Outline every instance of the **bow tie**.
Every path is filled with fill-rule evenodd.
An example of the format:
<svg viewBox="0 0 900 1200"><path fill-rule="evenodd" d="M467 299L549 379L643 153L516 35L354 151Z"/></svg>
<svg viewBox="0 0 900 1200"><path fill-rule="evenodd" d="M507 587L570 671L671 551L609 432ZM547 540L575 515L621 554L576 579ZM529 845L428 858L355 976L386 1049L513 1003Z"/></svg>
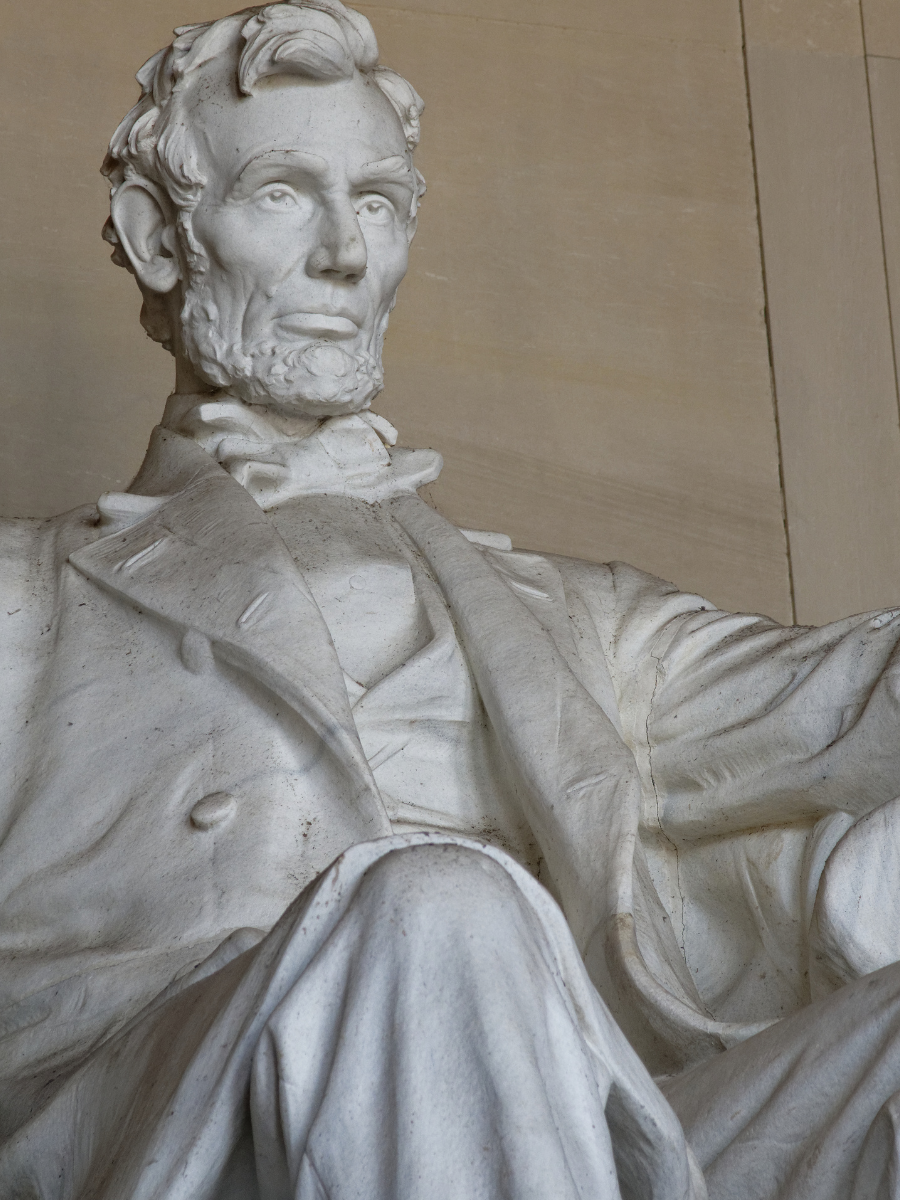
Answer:
<svg viewBox="0 0 900 1200"><path fill-rule="evenodd" d="M174 431L192 438L230 473L265 510L303 496L319 494L343 495L373 503L403 494L409 494L437 478L444 463L436 451L396 448L397 432L385 419L368 412L325 419L306 435L286 434L265 414L228 397L198 402L169 425Z"/></svg>

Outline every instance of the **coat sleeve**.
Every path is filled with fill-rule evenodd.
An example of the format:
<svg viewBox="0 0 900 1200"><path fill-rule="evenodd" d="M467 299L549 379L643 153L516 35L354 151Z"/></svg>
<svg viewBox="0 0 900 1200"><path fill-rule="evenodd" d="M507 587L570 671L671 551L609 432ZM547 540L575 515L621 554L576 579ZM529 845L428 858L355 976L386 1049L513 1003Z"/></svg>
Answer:
<svg viewBox="0 0 900 1200"><path fill-rule="evenodd" d="M646 788L655 796L661 825L674 836L693 837L725 834L772 823L808 822L841 810L858 817L900 794L900 656L900 608L855 616L820 628L786 627L758 615L733 615L623 563L600 567L577 564L565 573L591 618L605 656L616 695L623 732L638 758Z"/></svg>
<svg viewBox="0 0 900 1200"><path fill-rule="evenodd" d="M900 800L900 724L899 608L854 616L821 628L785 627L758 615L732 615L624 564L597 565L561 563L573 621L586 626L605 664L621 727L641 770L644 796L642 831L659 895L673 920L691 972L710 1011L727 1020L750 1020L784 1015L814 995L897 959L900 943L894 933L900 908L895 882L900 864Z"/></svg>

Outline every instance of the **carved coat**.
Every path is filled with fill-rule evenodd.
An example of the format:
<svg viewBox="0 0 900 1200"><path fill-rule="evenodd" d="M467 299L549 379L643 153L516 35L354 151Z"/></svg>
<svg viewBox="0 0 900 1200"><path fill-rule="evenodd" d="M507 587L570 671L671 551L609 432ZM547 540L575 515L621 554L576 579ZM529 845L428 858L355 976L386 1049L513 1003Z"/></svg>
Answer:
<svg viewBox="0 0 900 1200"><path fill-rule="evenodd" d="M143 477L165 482L166 502L125 530L105 532L93 505L47 521L10 521L3 528L0 720L0 1074L8 1101L0 1106L0 1133L36 1088L111 1032L236 929L268 929L305 884L351 844L387 835L392 829L357 734L335 648L300 571L270 520L239 484L191 440L157 429ZM541 849L541 878L560 899L601 993L652 1069L672 1071L710 1055L846 980L897 958L894 921L868 919L897 901L877 887L878 869L861 881L852 872L863 855L884 862L900 780L894 665L900 618L894 613L852 618L823 629L786 629L761 617L734 617L633 568L477 547L414 495L386 502L445 596L520 810Z"/></svg>

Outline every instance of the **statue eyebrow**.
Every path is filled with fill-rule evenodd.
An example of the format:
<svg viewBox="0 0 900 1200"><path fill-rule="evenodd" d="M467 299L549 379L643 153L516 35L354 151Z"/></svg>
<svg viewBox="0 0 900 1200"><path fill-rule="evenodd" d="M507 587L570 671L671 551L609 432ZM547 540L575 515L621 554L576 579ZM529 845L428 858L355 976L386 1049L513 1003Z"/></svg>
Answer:
<svg viewBox="0 0 900 1200"><path fill-rule="evenodd" d="M330 173L327 161L320 156L312 153L286 149L263 152L252 157L239 172L231 189L231 195L240 197L249 195L262 179L272 171L283 171L296 174L313 175L319 178Z"/></svg>
<svg viewBox="0 0 900 1200"><path fill-rule="evenodd" d="M407 159L399 155L394 155L384 159L366 163L362 169L359 175L352 177L352 183L357 187L363 187L368 184L385 183L399 184L408 187L414 186L414 179L411 167Z"/></svg>
<svg viewBox="0 0 900 1200"><path fill-rule="evenodd" d="M316 154L292 149L264 151L252 157L239 172L229 194L236 199L248 198L261 183L279 176L299 175L312 176L321 183L330 184L331 169L326 159ZM408 190L414 188L414 176L408 160L400 154L364 164L359 174L350 179L355 189L379 185L401 186Z"/></svg>

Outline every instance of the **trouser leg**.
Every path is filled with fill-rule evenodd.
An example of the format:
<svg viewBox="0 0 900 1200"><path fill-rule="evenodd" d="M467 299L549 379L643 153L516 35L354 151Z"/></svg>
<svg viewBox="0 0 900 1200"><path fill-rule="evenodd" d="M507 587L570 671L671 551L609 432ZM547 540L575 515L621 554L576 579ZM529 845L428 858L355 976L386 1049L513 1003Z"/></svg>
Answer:
<svg viewBox="0 0 900 1200"><path fill-rule="evenodd" d="M261 1200L508 1200L614 1199L685 1200L702 1196L678 1122L591 986L561 913L544 890L504 854L457 839L411 835L353 847L316 881L254 950L157 1003L88 1060L0 1152L0 1194L48 1200L214 1200L252 1200L254 1186Z"/></svg>
<svg viewBox="0 0 900 1200"><path fill-rule="evenodd" d="M706 1174L710 1200L879 1200L900 1197L900 1190L879 1191L900 1163L896 1134L900 1078L900 963L856 981L714 1059L662 1085Z"/></svg>
<svg viewBox="0 0 900 1200"><path fill-rule="evenodd" d="M254 1064L252 1099L255 1143L263 1194L344 1200L465 1200L614 1198L619 1192L604 1108L610 1081L590 1054L557 979L539 927L508 874L486 855L448 844L395 852L368 870L353 905L331 939L267 1025Z"/></svg>

